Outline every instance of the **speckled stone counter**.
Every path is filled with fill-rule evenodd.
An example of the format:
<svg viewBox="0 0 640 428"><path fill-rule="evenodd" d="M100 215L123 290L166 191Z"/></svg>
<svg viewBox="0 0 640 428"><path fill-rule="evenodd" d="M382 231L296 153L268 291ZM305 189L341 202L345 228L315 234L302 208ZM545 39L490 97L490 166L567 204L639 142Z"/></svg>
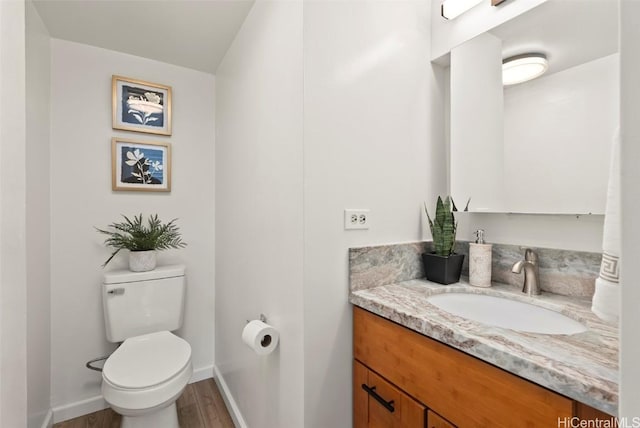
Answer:
<svg viewBox="0 0 640 428"><path fill-rule="evenodd" d="M495 285L490 288L475 288L464 282L447 286L440 285L421 279L410 279L366 288L352 286L350 302L360 307L531 381L571 398L613 415L617 415L618 397L618 327L603 322L590 311L590 299L544 293L540 296L529 297L521 293L518 288L508 285ZM444 311L429 303L427 298L434 293L466 292L508 297L515 300L531 303L559 312L583 323L590 329L586 332L573 335L547 335L521 332L487 325L461 318Z"/></svg>
<svg viewBox="0 0 640 428"><path fill-rule="evenodd" d="M431 242L414 242L408 243L352 248L349 252L351 290L357 290L395 282L424 277L421 254L431 250ZM581 297L592 297L595 289L595 279L598 277L602 255L598 253L532 247L539 256L539 282L542 290L556 294ZM492 244L492 279L496 282L518 286L522 286L522 275L514 275L511 270L512 264L523 258L525 247L505 244ZM462 271L463 275L469 275L469 242L457 241L455 249L457 253L465 255Z"/></svg>

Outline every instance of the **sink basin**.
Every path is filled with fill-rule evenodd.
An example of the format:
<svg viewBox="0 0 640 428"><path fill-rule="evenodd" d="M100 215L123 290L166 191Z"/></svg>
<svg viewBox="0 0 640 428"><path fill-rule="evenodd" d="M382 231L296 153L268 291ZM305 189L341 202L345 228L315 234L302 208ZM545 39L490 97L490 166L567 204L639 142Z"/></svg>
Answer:
<svg viewBox="0 0 640 428"><path fill-rule="evenodd" d="M445 311L460 317L490 325L518 331L545 334L554 334L569 335L587 331L586 327L577 321L554 311L530 304L505 298L487 295L466 293L442 293L427 298L428 302Z"/></svg>

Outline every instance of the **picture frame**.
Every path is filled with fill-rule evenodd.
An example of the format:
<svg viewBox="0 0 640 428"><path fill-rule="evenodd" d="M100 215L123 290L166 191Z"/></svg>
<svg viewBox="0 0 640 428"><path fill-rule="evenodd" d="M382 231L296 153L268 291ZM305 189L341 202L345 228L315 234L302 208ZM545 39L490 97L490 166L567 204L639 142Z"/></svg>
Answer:
<svg viewBox="0 0 640 428"><path fill-rule="evenodd" d="M171 192L171 148L170 143L139 141L114 137L112 141L112 191L119 191Z"/></svg>
<svg viewBox="0 0 640 428"><path fill-rule="evenodd" d="M121 76L112 75L112 129L170 136L171 132L172 88L168 86Z"/></svg>

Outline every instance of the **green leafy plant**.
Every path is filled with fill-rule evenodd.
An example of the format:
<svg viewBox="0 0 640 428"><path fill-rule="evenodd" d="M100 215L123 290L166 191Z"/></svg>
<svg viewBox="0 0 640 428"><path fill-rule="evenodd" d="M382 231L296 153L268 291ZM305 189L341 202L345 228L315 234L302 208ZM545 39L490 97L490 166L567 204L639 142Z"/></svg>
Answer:
<svg viewBox="0 0 640 428"><path fill-rule="evenodd" d="M425 202L424 206L433 239L435 254L442 256L448 256L454 253L454 249L456 240L457 223L453 213L458 211L453 199L448 195L444 201L438 196L436 207L436 213L433 221L429 214ZM464 210L468 212L469 199Z"/></svg>
<svg viewBox="0 0 640 428"><path fill-rule="evenodd" d="M123 215L125 221L108 225L111 230L107 230L96 228L97 231L108 236L105 240L105 245L115 249L111 255L102 266L105 267L115 256L121 250L126 249L133 251L161 250L182 248L187 245L182 241L178 226L175 223L177 219L174 219L165 224L159 219L157 214L150 215L145 226L143 221L143 217L141 213L139 216L134 216L132 220Z"/></svg>

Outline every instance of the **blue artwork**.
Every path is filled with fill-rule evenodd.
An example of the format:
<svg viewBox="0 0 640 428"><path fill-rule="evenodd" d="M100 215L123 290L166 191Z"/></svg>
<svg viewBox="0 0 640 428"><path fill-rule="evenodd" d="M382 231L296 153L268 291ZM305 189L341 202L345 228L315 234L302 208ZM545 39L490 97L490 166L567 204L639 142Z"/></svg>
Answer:
<svg viewBox="0 0 640 428"><path fill-rule="evenodd" d="M164 128L164 100L162 92L157 92L139 87L124 85L122 87L122 122L133 124L160 128Z"/></svg>
<svg viewBox="0 0 640 428"><path fill-rule="evenodd" d="M163 150L152 149L147 147L143 149L136 147L123 146L120 148L121 164L121 182L125 183L146 184L163 184L164 174L163 170L164 168Z"/></svg>

